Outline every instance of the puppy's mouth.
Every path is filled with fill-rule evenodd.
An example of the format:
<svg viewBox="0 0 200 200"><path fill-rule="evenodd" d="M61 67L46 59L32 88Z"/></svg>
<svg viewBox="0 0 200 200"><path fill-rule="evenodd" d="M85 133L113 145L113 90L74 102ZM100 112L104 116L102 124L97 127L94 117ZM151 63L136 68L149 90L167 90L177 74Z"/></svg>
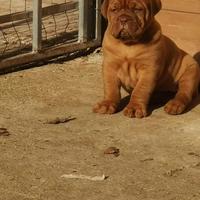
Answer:
<svg viewBox="0 0 200 200"><path fill-rule="evenodd" d="M115 38L120 40L124 43L128 44L129 43L134 43L138 42L138 37L136 35L130 34L127 30L123 29L116 35L114 35Z"/></svg>
<svg viewBox="0 0 200 200"><path fill-rule="evenodd" d="M116 38L122 40L128 40L132 39L132 37L129 33L129 32L124 29L122 29L119 33Z"/></svg>

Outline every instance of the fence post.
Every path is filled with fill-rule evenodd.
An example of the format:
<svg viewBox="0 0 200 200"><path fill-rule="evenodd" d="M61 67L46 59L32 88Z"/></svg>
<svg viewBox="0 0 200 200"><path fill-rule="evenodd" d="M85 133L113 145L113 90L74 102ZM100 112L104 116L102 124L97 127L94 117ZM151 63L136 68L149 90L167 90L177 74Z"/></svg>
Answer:
<svg viewBox="0 0 200 200"><path fill-rule="evenodd" d="M89 20L88 18L89 14L88 16L89 9L88 11L89 7L89 0L79 0L79 34L78 38L79 42L86 42L88 39L88 22Z"/></svg>
<svg viewBox="0 0 200 200"><path fill-rule="evenodd" d="M96 24L95 39L100 42L101 42L102 38L102 30L101 26L102 28L101 24L102 22L101 9L101 4L102 0L96 0Z"/></svg>
<svg viewBox="0 0 200 200"><path fill-rule="evenodd" d="M35 53L36 52L40 50L41 50L42 42L42 0L33 0L33 38L32 49Z"/></svg>

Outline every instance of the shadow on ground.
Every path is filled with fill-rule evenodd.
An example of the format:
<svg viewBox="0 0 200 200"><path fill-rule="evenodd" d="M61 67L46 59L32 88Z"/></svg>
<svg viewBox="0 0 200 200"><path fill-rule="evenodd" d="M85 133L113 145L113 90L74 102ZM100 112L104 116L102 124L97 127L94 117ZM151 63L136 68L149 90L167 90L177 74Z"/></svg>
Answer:
<svg viewBox="0 0 200 200"><path fill-rule="evenodd" d="M194 58L199 64L200 66L200 52L197 52L194 56Z"/></svg>
<svg viewBox="0 0 200 200"><path fill-rule="evenodd" d="M155 92L152 96L150 101L148 111L148 115L151 115L153 111L162 107L164 107L164 106L169 100L174 98L175 94L176 93L170 92ZM130 100L130 94L122 99L118 108L118 112L121 112L128 104ZM200 97L198 94L198 96L194 98L194 99L190 105L186 110L185 113L189 112L190 111L196 107L196 106L200 104Z"/></svg>

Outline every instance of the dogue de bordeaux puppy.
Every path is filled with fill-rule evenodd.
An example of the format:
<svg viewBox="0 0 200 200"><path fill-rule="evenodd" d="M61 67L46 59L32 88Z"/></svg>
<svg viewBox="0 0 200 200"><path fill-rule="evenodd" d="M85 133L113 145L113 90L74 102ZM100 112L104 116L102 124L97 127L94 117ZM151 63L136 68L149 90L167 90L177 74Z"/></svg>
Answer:
<svg viewBox="0 0 200 200"><path fill-rule="evenodd" d="M200 69L197 62L193 58L184 51L177 47L175 43L162 34L160 25L155 19L155 15L160 11L162 6L160 0L104 0L101 11L103 16L108 20L108 26L103 39L103 50L104 56L103 67L104 89L104 100L98 103L93 109L94 112L102 114L111 114L115 113L119 104L121 98L120 91L121 86L131 94L130 101L124 110L124 115L131 118L142 118L147 116L147 108L151 95L155 91L172 91L176 92L176 96L165 105L164 110L169 114L175 115L183 113L194 96L198 94L198 88L200 80Z"/></svg>

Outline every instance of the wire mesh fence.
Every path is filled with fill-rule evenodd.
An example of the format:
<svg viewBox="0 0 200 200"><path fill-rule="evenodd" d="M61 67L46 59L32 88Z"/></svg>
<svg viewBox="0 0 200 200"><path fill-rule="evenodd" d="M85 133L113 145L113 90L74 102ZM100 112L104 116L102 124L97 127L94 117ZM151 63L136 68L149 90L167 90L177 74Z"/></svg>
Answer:
<svg viewBox="0 0 200 200"><path fill-rule="evenodd" d="M31 51L32 45L32 0L10 0L6 1L3 1L0 10L0 58L10 57L10 56L29 51ZM42 3L43 10L42 27L42 35L43 47L47 47L53 45L57 45L64 42L69 42L77 40L78 30L78 2L74 1L60 0L44 0Z"/></svg>
<svg viewBox="0 0 200 200"><path fill-rule="evenodd" d="M55 45L60 43L67 42L77 41L78 39L78 22L79 14L78 9L78 5L77 1L75 5L75 3L64 0L65 1L55 1L51 0L48 6L48 3L43 3L43 8L46 7L51 7L52 13L48 16L44 17L42 21L42 37L44 45L44 46Z"/></svg>
<svg viewBox="0 0 200 200"><path fill-rule="evenodd" d="M15 56L18 60L20 54L20 59L23 59L23 55L31 53L28 60L32 60L31 57L35 58L46 57L44 52L52 47L59 47L57 46L78 43L82 43L99 40L96 44L96 46L99 42L100 25L99 8L101 0L28 0L0 0L1 5L0 8L0 69L3 68L8 59L12 58L11 66L20 63L18 62L15 63ZM34 46L34 40L39 43L41 43L41 48L36 48L37 52L33 52ZM71 51L78 49L78 46L71 46ZM41 41L36 41L39 40L39 35L41 35ZM84 48L86 48L88 44L84 44ZM60 51L60 53L64 53L66 51ZM40 54L40 56L35 56L35 54ZM39 25L41 25L41 29L39 29ZM55 53L55 55L59 55L59 53Z"/></svg>

